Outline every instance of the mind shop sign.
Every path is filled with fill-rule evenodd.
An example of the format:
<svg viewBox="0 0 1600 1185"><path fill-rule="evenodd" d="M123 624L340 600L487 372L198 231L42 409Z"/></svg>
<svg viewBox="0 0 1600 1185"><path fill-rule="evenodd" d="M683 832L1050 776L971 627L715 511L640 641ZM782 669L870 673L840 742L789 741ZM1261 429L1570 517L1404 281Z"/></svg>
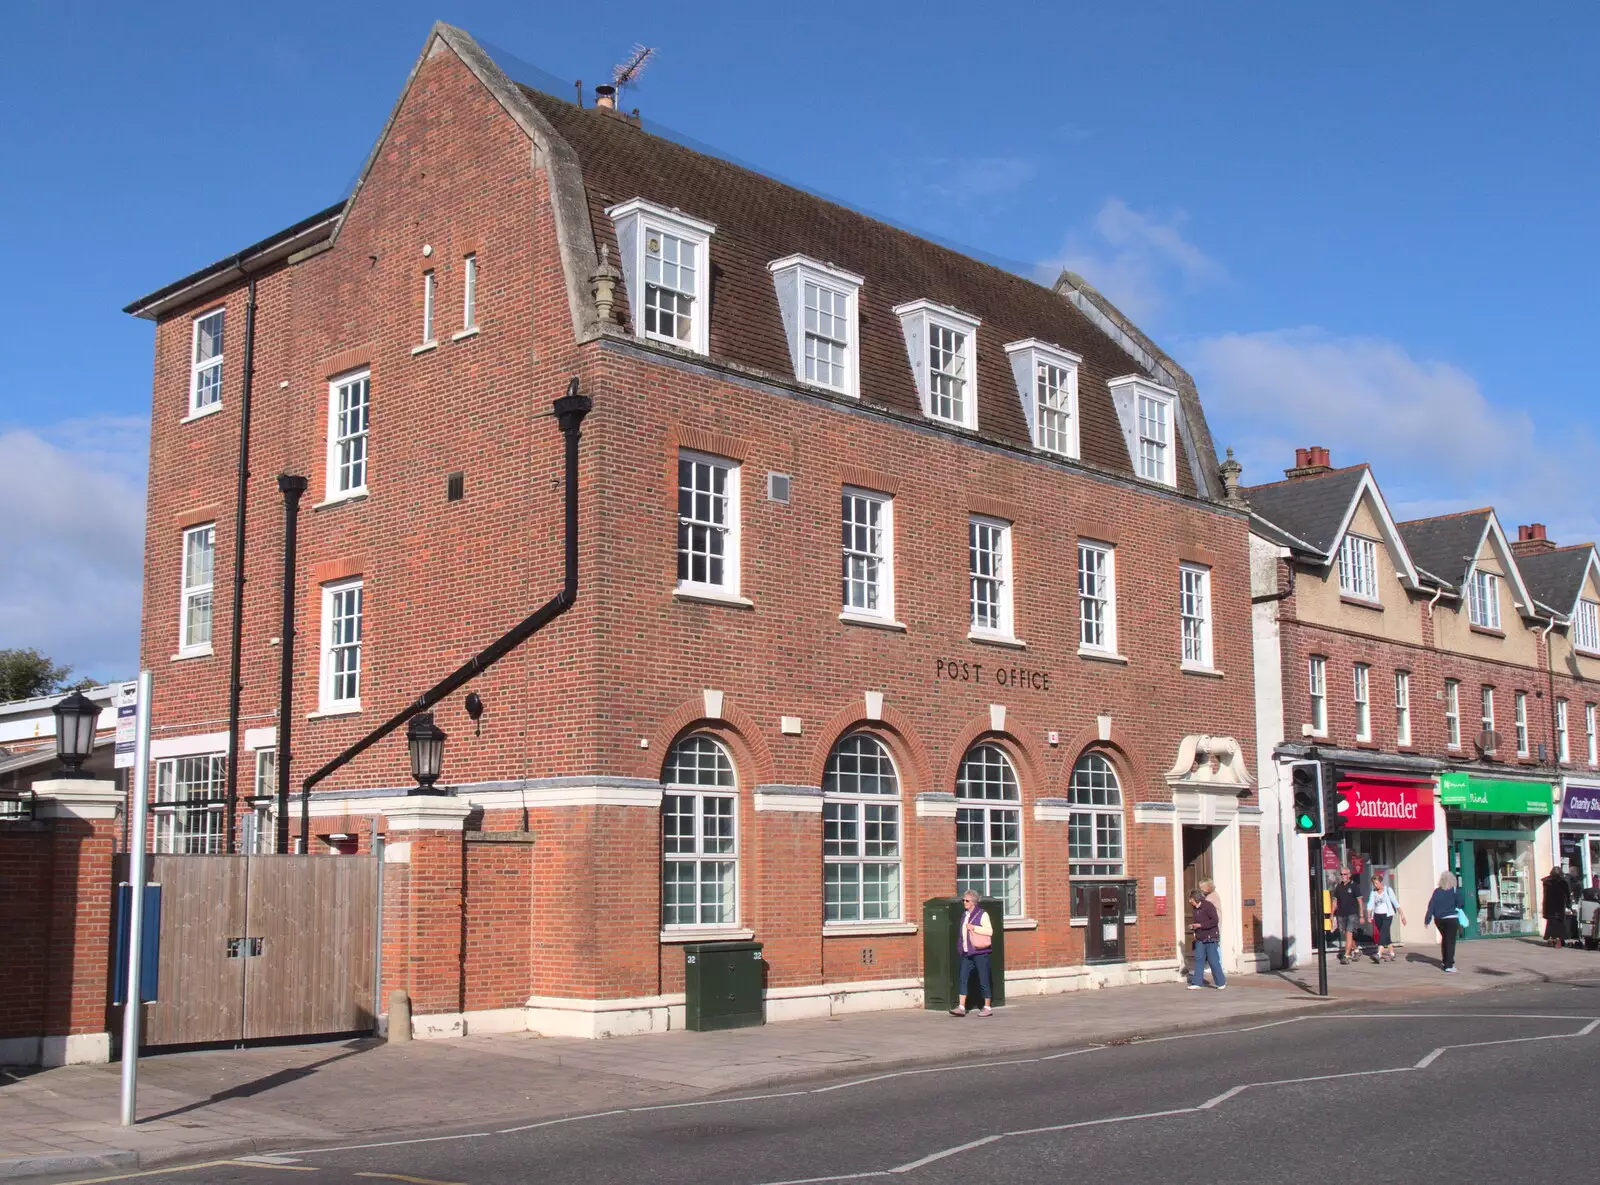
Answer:
<svg viewBox="0 0 1600 1185"><path fill-rule="evenodd" d="M1435 824L1434 790L1432 782L1403 779L1349 778L1338 781L1338 789L1349 807L1343 814L1344 824L1347 828L1432 831Z"/></svg>

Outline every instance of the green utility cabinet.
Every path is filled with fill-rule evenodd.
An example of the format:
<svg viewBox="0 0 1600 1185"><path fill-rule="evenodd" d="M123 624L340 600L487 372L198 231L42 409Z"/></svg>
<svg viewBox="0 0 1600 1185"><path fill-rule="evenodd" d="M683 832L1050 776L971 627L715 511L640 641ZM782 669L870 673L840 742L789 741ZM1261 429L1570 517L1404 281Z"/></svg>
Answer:
<svg viewBox="0 0 1600 1185"><path fill-rule="evenodd" d="M685 953L686 1028L694 1032L764 1025L765 967L762 943L757 941L724 941L686 945Z"/></svg>
<svg viewBox="0 0 1600 1185"><path fill-rule="evenodd" d="M973 974L969 985L957 985L961 958L958 942L963 915L961 898L940 897L927 900L923 905L922 922L924 941L923 968L925 1008L931 1010L949 1010L962 1000L964 987L976 1002L974 1006L981 1007L977 977ZM994 1006L1005 1005L1003 902L986 898L980 903L994 929L990 958Z"/></svg>

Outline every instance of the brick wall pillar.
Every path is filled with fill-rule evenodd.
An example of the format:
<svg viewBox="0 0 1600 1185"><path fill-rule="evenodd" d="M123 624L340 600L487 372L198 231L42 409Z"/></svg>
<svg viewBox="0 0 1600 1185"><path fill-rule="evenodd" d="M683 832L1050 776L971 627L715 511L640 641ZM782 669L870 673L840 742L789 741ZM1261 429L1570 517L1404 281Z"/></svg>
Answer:
<svg viewBox="0 0 1600 1185"><path fill-rule="evenodd" d="M747 867L750 878L751 927L764 946L763 955L768 967L768 988L818 984L822 977L822 792L820 787L765 785L754 788L755 840Z"/></svg>
<svg viewBox="0 0 1600 1185"><path fill-rule="evenodd" d="M920 923L923 901L936 896L954 896L956 891L956 847L955 824L957 808L954 793L931 791L916 794L912 836L914 848L906 854L915 865L914 898L907 901L907 917Z"/></svg>
<svg viewBox="0 0 1600 1185"><path fill-rule="evenodd" d="M385 864L406 865L406 875L385 878L386 891L398 891L404 898L391 910L386 906L386 926L393 923L400 933L385 936L385 989L402 988L410 997L415 1037L443 1037L464 1035L463 996L464 822L471 808L468 802L445 796L417 796L380 800L371 806L386 818ZM387 1010L386 998L378 1007Z"/></svg>
<svg viewBox="0 0 1600 1185"><path fill-rule="evenodd" d="M111 1049L108 1015L112 912L112 863L123 801L114 781L61 778L36 782L37 818L51 827L50 870L42 907L46 919L38 1059L45 1066L109 1061Z"/></svg>

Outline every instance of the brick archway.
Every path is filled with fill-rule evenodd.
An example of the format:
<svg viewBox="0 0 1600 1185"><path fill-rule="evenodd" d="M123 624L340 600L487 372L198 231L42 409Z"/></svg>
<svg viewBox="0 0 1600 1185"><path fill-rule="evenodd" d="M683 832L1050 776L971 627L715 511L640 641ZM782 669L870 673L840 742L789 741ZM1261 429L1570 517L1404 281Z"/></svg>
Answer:
<svg viewBox="0 0 1600 1185"><path fill-rule="evenodd" d="M842 709L821 728L818 741L808 759L806 768L813 785L821 785L829 756L835 745L848 734L859 731L871 733L887 744L900 770L902 794L911 796L924 791L942 789L933 783L931 767L926 750L909 719L892 707L885 705L878 720L867 719L855 704Z"/></svg>
<svg viewBox="0 0 1600 1185"><path fill-rule="evenodd" d="M725 743L732 752L744 790L776 780L774 760L754 718L725 696L720 718L707 717L703 697L697 696L684 702L664 719L652 737L650 749L641 751L636 776L657 780L672 745L688 732L703 732Z"/></svg>
<svg viewBox="0 0 1600 1185"><path fill-rule="evenodd" d="M1108 757L1122 782L1124 802L1148 801L1153 788L1144 762L1139 758L1123 732L1113 725L1108 738L1102 740L1097 724L1087 726L1071 737L1064 747L1072 758L1063 765L1060 785L1056 788L1061 796L1066 797L1073 769L1085 754L1099 751Z"/></svg>
<svg viewBox="0 0 1600 1185"><path fill-rule="evenodd" d="M963 758L972 746L983 741L994 741L1005 751L1017 769L1024 802L1047 794L1041 764L1031 745L1022 738L1026 729L1015 713L1007 709L1006 730L994 730L988 713L973 718L956 734L950 751L943 762L942 781L935 789L953 792Z"/></svg>

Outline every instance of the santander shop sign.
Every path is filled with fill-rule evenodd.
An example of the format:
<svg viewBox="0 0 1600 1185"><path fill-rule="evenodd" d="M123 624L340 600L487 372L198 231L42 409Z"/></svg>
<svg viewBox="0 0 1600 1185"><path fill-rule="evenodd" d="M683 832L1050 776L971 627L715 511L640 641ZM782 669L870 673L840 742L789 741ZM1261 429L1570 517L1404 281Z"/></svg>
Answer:
<svg viewBox="0 0 1600 1185"><path fill-rule="evenodd" d="M1432 783L1408 780L1349 779L1338 782L1338 788L1350 805L1344 816L1346 826L1352 828L1431 831L1434 827L1434 792Z"/></svg>

